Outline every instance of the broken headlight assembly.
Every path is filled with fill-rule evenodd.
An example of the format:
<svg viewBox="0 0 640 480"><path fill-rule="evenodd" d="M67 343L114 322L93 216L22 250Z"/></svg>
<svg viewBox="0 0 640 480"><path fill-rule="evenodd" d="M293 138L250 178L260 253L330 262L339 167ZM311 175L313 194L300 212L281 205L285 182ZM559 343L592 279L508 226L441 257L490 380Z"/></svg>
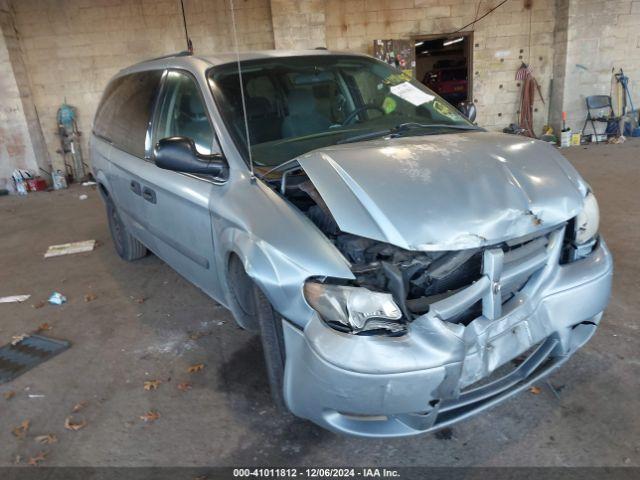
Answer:
<svg viewBox="0 0 640 480"><path fill-rule="evenodd" d="M599 208L597 200L594 194L589 190L583 201L583 207L580 213L571 221L569 225L565 242L563 257L561 263L569 263L585 257L591 253L597 242L599 226Z"/></svg>
<svg viewBox="0 0 640 480"><path fill-rule="evenodd" d="M304 295L309 304L329 326L339 331L356 334L403 334L406 330L406 325L402 318L402 312L389 293L375 292L363 287L357 287L336 285L309 280L304 285Z"/></svg>
<svg viewBox="0 0 640 480"><path fill-rule="evenodd" d="M594 239L599 229L599 208L597 200L594 194L590 190L584 199L582 211L577 215L575 223L575 243L579 245L587 243Z"/></svg>

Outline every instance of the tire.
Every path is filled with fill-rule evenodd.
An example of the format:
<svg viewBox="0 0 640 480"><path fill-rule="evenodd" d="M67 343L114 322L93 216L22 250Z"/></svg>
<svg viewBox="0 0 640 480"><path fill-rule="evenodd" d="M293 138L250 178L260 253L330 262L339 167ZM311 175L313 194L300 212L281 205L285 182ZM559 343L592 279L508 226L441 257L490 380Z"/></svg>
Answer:
<svg viewBox="0 0 640 480"><path fill-rule="evenodd" d="M282 413L288 412L284 401L283 386L285 358L284 342L282 328L282 319L273 308L264 294L247 274L240 259L236 255L232 255L229 262L228 279L233 301L235 303L234 314L241 317L237 320L246 328L259 332L263 349L269 385L272 399L277 409Z"/></svg>
<svg viewBox="0 0 640 480"><path fill-rule="evenodd" d="M127 261L133 261L146 256L147 250L145 246L135 238L130 233L122 221L114 204L108 197L106 200L106 206L109 228L116 251L121 258Z"/></svg>
<svg viewBox="0 0 640 480"><path fill-rule="evenodd" d="M259 326L264 355L271 395L274 403L279 412L283 413L288 412L284 399L283 387L285 360L285 355L284 342L282 328L282 319L274 310L269 301L259 288L255 285L253 286L257 318Z"/></svg>

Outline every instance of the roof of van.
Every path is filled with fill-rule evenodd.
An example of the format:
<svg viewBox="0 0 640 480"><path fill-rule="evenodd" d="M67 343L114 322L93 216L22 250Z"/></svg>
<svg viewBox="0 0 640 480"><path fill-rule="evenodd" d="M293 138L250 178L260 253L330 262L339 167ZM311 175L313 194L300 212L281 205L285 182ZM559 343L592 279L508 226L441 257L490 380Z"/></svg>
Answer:
<svg viewBox="0 0 640 480"><path fill-rule="evenodd" d="M119 72L118 76L122 74L149 69L162 68L181 67L190 66L194 68L199 68L225 64L235 62L239 59L243 61L300 56L324 56L339 55L358 56L362 57L367 55L352 52L334 51L322 49L313 49L311 50L274 50L252 51L241 52L237 54L234 52L226 52L217 54L210 56L202 56L192 55L187 52L181 52L144 61L125 68Z"/></svg>

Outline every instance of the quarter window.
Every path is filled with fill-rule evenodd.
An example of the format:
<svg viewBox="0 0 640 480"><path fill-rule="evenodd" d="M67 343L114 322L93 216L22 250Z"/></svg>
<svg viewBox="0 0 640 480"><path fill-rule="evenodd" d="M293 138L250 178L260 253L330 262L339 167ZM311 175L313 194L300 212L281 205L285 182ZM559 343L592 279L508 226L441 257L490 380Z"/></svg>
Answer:
<svg viewBox="0 0 640 480"><path fill-rule="evenodd" d="M205 104L195 81L188 75L175 71L169 71L166 80L164 94L160 104L160 108L155 127L155 137L156 141L163 138L178 136L188 137L193 140L199 153L206 154L212 153L212 147L214 140L213 130L209 121Z"/></svg>
<svg viewBox="0 0 640 480"><path fill-rule="evenodd" d="M163 71L146 71L127 75L114 79L106 89L94 121L94 133L110 141L117 147L133 155L143 158L145 150L145 139L154 101Z"/></svg>

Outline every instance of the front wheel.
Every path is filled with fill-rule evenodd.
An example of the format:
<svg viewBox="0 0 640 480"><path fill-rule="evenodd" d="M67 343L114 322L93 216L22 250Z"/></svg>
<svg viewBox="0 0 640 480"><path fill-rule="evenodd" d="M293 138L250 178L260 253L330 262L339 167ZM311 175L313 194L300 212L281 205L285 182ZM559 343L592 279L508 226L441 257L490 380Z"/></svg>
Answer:
<svg viewBox="0 0 640 480"><path fill-rule="evenodd" d="M264 354L271 395L275 406L282 412L288 411L284 401L283 387L285 358L285 354L282 327L282 319L274 310L269 301L259 288L254 285L253 288L256 308L256 312Z"/></svg>
<svg viewBox="0 0 640 480"><path fill-rule="evenodd" d="M133 261L144 257L147 253L146 247L134 237L130 233L122 221L114 204L109 197L106 201L106 206L109 228L116 251L121 258L127 261Z"/></svg>

